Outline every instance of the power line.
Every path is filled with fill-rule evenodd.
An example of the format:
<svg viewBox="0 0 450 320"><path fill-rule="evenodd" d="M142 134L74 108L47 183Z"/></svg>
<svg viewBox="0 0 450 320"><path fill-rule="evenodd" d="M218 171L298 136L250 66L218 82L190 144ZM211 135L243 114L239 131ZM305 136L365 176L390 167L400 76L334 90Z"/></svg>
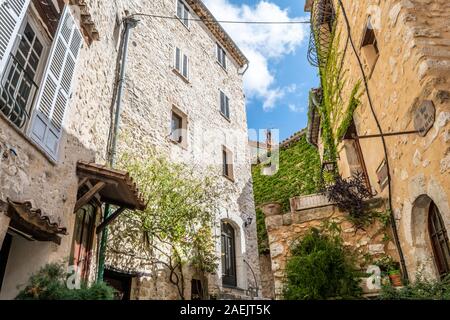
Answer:
<svg viewBox="0 0 450 320"><path fill-rule="evenodd" d="M224 24L263 24L274 25L281 24L309 24L311 21L254 21L220 20L207 19L193 18L187 18L189 19L180 19L182 20L192 21L221 23ZM173 16L167 16L151 14L139 13L135 13L137 14L132 14L127 18L131 18L137 16L156 18L162 19L179 20L180 18Z"/></svg>

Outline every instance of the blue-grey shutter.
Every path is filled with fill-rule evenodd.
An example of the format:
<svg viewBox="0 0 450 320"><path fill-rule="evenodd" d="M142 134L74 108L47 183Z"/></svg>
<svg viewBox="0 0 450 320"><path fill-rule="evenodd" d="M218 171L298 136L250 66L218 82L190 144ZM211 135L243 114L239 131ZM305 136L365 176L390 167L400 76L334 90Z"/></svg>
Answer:
<svg viewBox="0 0 450 320"><path fill-rule="evenodd" d="M225 114L225 96L223 92L221 90L220 93L220 109L223 114Z"/></svg>
<svg viewBox="0 0 450 320"><path fill-rule="evenodd" d="M76 63L83 41L83 37L70 10L69 6L66 5L61 18L43 78L42 85L37 101L37 105L32 124L30 134L32 139L40 145L56 161L59 142L62 132L62 127L67 105L71 95L72 86Z"/></svg>
<svg viewBox="0 0 450 320"><path fill-rule="evenodd" d="M0 2L0 80L4 69L8 61L10 53L12 49L17 38L18 33L30 2L30 0L5 0Z"/></svg>
<svg viewBox="0 0 450 320"><path fill-rule="evenodd" d="M181 72L181 52L179 48L176 48L175 57L175 69Z"/></svg>
<svg viewBox="0 0 450 320"><path fill-rule="evenodd" d="M183 55L183 68L182 73L185 78L189 78L189 60L187 56L188 55Z"/></svg>

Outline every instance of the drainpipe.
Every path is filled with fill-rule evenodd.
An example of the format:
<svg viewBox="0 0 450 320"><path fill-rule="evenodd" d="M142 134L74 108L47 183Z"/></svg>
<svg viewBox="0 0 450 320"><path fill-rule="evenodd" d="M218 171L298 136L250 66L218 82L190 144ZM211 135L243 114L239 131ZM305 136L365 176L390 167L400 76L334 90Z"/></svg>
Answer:
<svg viewBox="0 0 450 320"><path fill-rule="evenodd" d="M120 122L121 104L125 82L126 68L130 30L136 27L139 20L129 17L124 19L125 26L121 66L119 82L116 101L115 115L113 131L111 143L109 153L108 151L109 158L108 162L110 167L113 168L115 163L115 158L116 152L118 131ZM97 282L103 281L104 268L105 264L106 247L108 234L108 227L105 227L102 232L101 240L99 248L99 260L98 267ZM106 203L104 213L104 221L110 214L110 205Z"/></svg>

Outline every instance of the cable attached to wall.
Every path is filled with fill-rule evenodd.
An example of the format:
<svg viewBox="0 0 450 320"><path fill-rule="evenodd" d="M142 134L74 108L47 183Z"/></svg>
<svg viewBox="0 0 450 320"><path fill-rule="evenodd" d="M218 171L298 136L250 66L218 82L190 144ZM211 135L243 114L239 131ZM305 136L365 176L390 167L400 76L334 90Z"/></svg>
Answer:
<svg viewBox="0 0 450 320"><path fill-rule="evenodd" d="M360 70L362 74L366 93L367 95L370 109L376 123L378 130L380 133L384 151L385 157L385 161L387 170L388 186L388 203L389 207L391 224L395 242L400 258L400 262L403 276L405 280L409 281L409 276L407 270L405 261L398 234L395 217L392 210L392 190L390 168L387 149L387 146L380 123L374 109L373 104L371 97L367 79L361 59L356 49L353 39L351 35L351 29L348 17L344 6L342 0L338 0L340 6L342 10L346 24L350 43L357 59Z"/></svg>

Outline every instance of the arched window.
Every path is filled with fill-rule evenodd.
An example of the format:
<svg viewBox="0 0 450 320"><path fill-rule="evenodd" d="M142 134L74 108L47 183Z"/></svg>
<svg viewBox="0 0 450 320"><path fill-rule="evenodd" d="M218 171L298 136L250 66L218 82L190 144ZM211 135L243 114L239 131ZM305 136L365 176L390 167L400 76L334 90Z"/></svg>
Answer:
<svg viewBox="0 0 450 320"><path fill-rule="evenodd" d="M429 217L428 222L429 232L433 249L436 265L440 276L450 273L450 249L448 235L446 229L439 211L435 204L432 201L429 208Z"/></svg>
<svg viewBox="0 0 450 320"><path fill-rule="evenodd" d="M221 236L222 258L222 274L223 284L229 286L237 286L236 269L236 259L235 236L235 231L231 225L226 222L222 222L221 227Z"/></svg>

